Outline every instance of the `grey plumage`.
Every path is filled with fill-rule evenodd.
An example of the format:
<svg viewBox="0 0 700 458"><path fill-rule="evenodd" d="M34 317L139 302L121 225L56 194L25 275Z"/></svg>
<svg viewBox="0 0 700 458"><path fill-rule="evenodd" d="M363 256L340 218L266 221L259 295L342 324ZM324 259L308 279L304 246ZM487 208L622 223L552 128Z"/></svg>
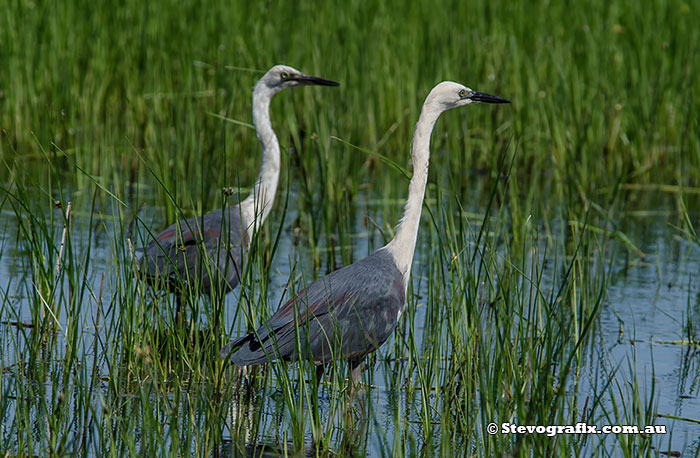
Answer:
<svg viewBox="0 0 700 458"><path fill-rule="evenodd" d="M193 286L198 283L193 290L208 294L216 287L221 294L231 290L240 282L241 272L249 242L247 234L241 223L239 206L234 206L216 210L199 217L195 217L172 224L152 240L145 249L140 269L146 280L151 284L162 289L174 290L180 285Z"/></svg>
<svg viewBox="0 0 700 458"><path fill-rule="evenodd" d="M260 364L267 361L282 360L294 361L303 358L311 359L317 364L323 365L335 359L359 359L380 347L392 333L405 303L405 291L401 273L397 268L391 255L385 250L380 250L355 263L335 271L311 284L284 305L259 329L231 343L222 349L221 358L229 356L236 365Z"/></svg>

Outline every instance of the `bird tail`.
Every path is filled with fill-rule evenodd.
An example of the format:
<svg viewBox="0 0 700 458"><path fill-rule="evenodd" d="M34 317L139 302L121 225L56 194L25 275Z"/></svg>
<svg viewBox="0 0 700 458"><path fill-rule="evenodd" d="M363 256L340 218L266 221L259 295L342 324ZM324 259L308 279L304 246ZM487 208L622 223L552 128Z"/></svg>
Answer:
<svg viewBox="0 0 700 458"><path fill-rule="evenodd" d="M240 338L230 342L221 349L219 355L221 359L226 359L232 356L232 352L235 352L240 346L240 341L248 337L247 335L242 338Z"/></svg>
<svg viewBox="0 0 700 458"><path fill-rule="evenodd" d="M266 352L264 347L261 347L255 338L255 334L251 333L235 340L229 343L222 348L219 354L220 358L225 359L230 359L236 366L244 366L255 365L273 361L277 359L274 355L276 355L275 351Z"/></svg>

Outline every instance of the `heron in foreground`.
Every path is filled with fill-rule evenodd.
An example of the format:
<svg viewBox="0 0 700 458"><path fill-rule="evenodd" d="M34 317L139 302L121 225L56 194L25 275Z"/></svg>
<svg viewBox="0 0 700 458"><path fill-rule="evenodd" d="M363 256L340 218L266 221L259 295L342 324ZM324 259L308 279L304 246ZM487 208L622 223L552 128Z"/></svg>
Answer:
<svg viewBox="0 0 700 458"><path fill-rule="evenodd" d="M440 114L449 109L479 103L510 103L505 99L476 91L455 82L441 82L427 96L415 128L411 151L413 175L410 181L407 202L393 240L367 257L315 281L282 306L272 317L257 330L230 343L221 350L220 355L239 366L253 365L279 360L294 361L306 358L317 364L317 375L322 374L324 366L335 359L345 359L349 361L353 386L358 383L365 356L379 348L394 331L405 307L407 289L416 242L428 173L430 136Z"/></svg>
<svg viewBox="0 0 700 458"><path fill-rule="evenodd" d="M275 65L256 84L253 93L253 122L261 145L262 155L260 172L250 195L237 205L219 209L206 214L175 223L154 237L147 246L140 264L140 270L148 283L159 289L183 291L183 287L196 283L199 289L193 290L210 294L215 288L224 294L232 290L239 283L249 243L253 234L257 232L269 214L275 197L280 171L280 146L270 121L269 108L272 97L284 89L311 85L338 86L336 82L305 74L289 66ZM178 315L180 307L178 294Z"/></svg>

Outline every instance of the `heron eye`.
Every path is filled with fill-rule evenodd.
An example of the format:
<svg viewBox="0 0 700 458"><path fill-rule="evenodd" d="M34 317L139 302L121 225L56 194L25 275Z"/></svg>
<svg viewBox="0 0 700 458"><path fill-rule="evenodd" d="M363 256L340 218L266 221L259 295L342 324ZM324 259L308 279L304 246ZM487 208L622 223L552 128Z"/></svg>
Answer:
<svg viewBox="0 0 700 458"><path fill-rule="evenodd" d="M467 93L466 89L461 89L459 92L459 96L462 98L464 98L467 94Z"/></svg>
<svg viewBox="0 0 700 458"><path fill-rule="evenodd" d="M281 78L285 80L290 78L290 76L289 72L285 71L281 73Z"/></svg>

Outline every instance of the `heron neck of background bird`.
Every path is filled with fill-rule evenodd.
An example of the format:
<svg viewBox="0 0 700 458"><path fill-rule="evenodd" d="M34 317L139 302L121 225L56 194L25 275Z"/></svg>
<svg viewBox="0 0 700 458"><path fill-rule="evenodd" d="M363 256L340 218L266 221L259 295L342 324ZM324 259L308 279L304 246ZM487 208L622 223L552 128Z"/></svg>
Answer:
<svg viewBox="0 0 700 458"><path fill-rule="evenodd" d="M411 152L412 159L413 175L410 181L408 197L402 217L397 227L395 237L387 246L404 278L405 286L407 284L410 273L416 242L425 190L427 181L430 152L430 140L432 131L441 111L426 100L415 128Z"/></svg>
<svg viewBox="0 0 700 458"><path fill-rule="evenodd" d="M253 96L253 120L258 138L261 144L261 166L260 171L251 193L241 204L242 213L245 219L245 226L254 232L258 230L269 214L274 201L280 173L280 149L277 137L272 127L269 112L270 102L274 92L265 86L256 85Z"/></svg>

